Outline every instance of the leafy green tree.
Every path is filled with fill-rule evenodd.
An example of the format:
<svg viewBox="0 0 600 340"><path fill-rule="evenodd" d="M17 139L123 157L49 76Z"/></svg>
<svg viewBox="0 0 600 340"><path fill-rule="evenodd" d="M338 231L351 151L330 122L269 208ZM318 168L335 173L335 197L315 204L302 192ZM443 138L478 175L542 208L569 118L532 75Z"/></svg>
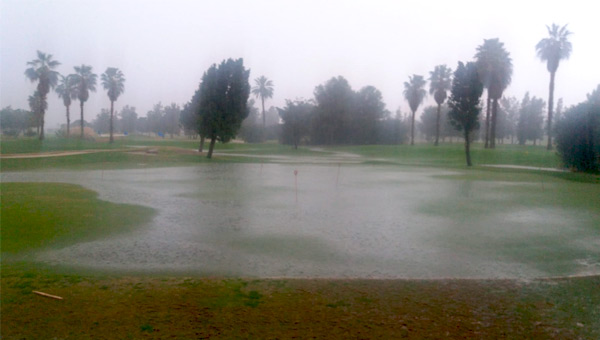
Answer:
<svg viewBox="0 0 600 340"><path fill-rule="evenodd" d="M445 65L438 65L430 73L430 88L429 93L433 95L435 100L437 104L437 113L435 129L435 140L434 145L437 146L439 145L440 128L441 112L441 107L447 97L447 91L449 91L451 87L451 78L452 70Z"/></svg>
<svg viewBox="0 0 600 340"><path fill-rule="evenodd" d="M315 144L333 144L348 143L350 138L350 122L353 116L355 92L353 91L345 77L339 76L332 78L322 85L317 86L314 91L316 105L315 112L311 128L311 142Z"/></svg>
<svg viewBox="0 0 600 340"><path fill-rule="evenodd" d="M453 126L448 122L448 113L449 109L447 105L441 105L438 112L438 105L434 106L429 106L425 107L422 114L418 125L419 129L427 141L433 141L436 139L442 139L456 134Z"/></svg>
<svg viewBox="0 0 600 340"><path fill-rule="evenodd" d="M184 131L184 135L192 138L196 139L198 135L198 115L194 111L191 102L187 102L184 106L181 112L180 117L180 124Z"/></svg>
<svg viewBox="0 0 600 340"><path fill-rule="evenodd" d="M60 84L56 87L56 91L59 97L62 98L63 102L66 108L66 116L67 122L66 137L68 138L70 135L70 107L72 100L77 98L77 87L76 80L74 75L62 76L61 74L60 79Z"/></svg>
<svg viewBox="0 0 600 340"><path fill-rule="evenodd" d="M152 110L148 111L146 117L147 115L147 126L149 132L153 132L158 135L164 134L165 130L164 121L164 110L161 101L153 106Z"/></svg>
<svg viewBox="0 0 600 340"><path fill-rule="evenodd" d="M279 114L283 122L281 137L281 143L291 145L296 149L302 140L304 138L308 136L310 127L310 120L315 108L313 101L301 100L290 101L292 100L286 100L286 105L283 109L279 108Z"/></svg>
<svg viewBox="0 0 600 340"><path fill-rule="evenodd" d="M524 145L529 140L533 141L534 145L536 144L537 140L542 138L543 134L543 130L542 126L543 122L543 112L545 104L542 98L530 97L528 91L521 102L521 106L519 112L519 118L517 126L517 138L520 145Z"/></svg>
<svg viewBox="0 0 600 340"><path fill-rule="evenodd" d="M172 140L175 135L179 135L180 131L180 118L181 110L180 106L175 103L171 103L169 106L165 106L164 111L163 124L165 133L169 133Z"/></svg>
<svg viewBox="0 0 600 340"><path fill-rule="evenodd" d="M138 117L135 107L130 107L129 105L125 105L121 110L118 115L121 117L120 122L121 126L124 133L134 133L136 130L136 125Z"/></svg>
<svg viewBox="0 0 600 340"><path fill-rule="evenodd" d="M351 131L349 131L351 138L350 142L357 144L373 144L377 142L377 138L378 122L383 119L387 118L389 114L382 99L382 95L379 90L372 86L366 86L354 94L354 109L350 124Z"/></svg>
<svg viewBox="0 0 600 340"><path fill-rule="evenodd" d="M486 89L488 94L486 120L485 147L495 148L496 136L496 129L498 105L498 101L502 96L503 92L511 82L513 68L510 54L505 50L504 44L496 38L494 39L484 39L484 43L478 47L475 55L477 67L480 79ZM490 108L490 101L492 105L491 108L491 125L489 112Z"/></svg>
<svg viewBox="0 0 600 340"><path fill-rule="evenodd" d="M215 142L219 141L225 143L235 137L243 120L248 116L247 103L250 92L250 86L248 80L250 71L245 69L242 58L236 60L230 59L224 61L219 65L214 64L204 73L200 87L200 98L198 107L200 116L200 134L210 139L210 144L207 158L212 158Z"/></svg>
<svg viewBox="0 0 600 340"><path fill-rule="evenodd" d="M33 125L35 125L35 119L34 115L31 111L27 111L22 109L14 109L10 106L0 109L0 126L3 134L16 137L21 133L25 131Z"/></svg>
<svg viewBox="0 0 600 340"><path fill-rule="evenodd" d="M25 70L25 74L28 79L33 82L37 81L37 91L39 98L43 103L43 105L39 105L39 120L41 129L39 135L40 140L44 140L44 121L45 111L47 107L47 94L49 93L50 89L55 87L58 81L59 72L52 70L61 64L57 61L52 59L52 55L44 53L38 50L37 53L38 58L26 63L31 66Z"/></svg>
<svg viewBox="0 0 600 340"><path fill-rule="evenodd" d="M450 108L449 115L450 120L453 125L464 133L466 160L468 166L472 166L470 152L471 132L478 127L479 123L478 116L481 110L480 104L480 100L483 90L483 85L478 75L477 66L473 63L469 61L466 65L460 61L453 78L451 95L448 102Z"/></svg>
<svg viewBox="0 0 600 340"><path fill-rule="evenodd" d="M415 114L418 108L423 101L426 95L426 91L422 88L425 86L426 82L423 76L419 75L414 75L409 77L409 81L404 83L404 92L403 92L405 99L409 102L409 106L412 112L411 119L411 140L410 144L414 146L414 128Z"/></svg>
<svg viewBox="0 0 600 340"><path fill-rule="evenodd" d="M255 79L255 85L252 89L252 94L261 99L262 106L263 130L266 126L266 120L264 103L265 99L272 98L274 91L274 85L272 81L267 78L263 75Z"/></svg>
<svg viewBox="0 0 600 340"><path fill-rule="evenodd" d="M262 142L264 137L264 129L261 123L259 126L258 122L260 118L259 110L255 107L255 103L254 99L249 99L247 105L248 115L243 121L238 135L247 143L255 143Z"/></svg>
<svg viewBox="0 0 600 340"><path fill-rule="evenodd" d="M101 111L92 122L91 125L94 130L95 131L99 134L105 134L110 132L111 126L111 114L109 110L107 109L101 109Z"/></svg>
<svg viewBox="0 0 600 340"><path fill-rule="evenodd" d="M125 79L123 73L118 68L108 67L105 72L101 76L101 81L104 88L106 90L111 103L110 114L110 134L109 143L113 143L114 140L113 135L114 103L118 98L124 91L124 85Z"/></svg>
<svg viewBox="0 0 600 340"><path fill-rule="evenodd" d="M564 165L578 171L600 173L600 84L589 96L586 101L568 109L565 113L562 119L558 120L556 126L556 135L557 149L563 161Z"/></svg>
<svg viewBox="0 0 600 340"><path fill-rule="evenodd" d="M77 97L80 102L80 114L81 112L80 125L81 129L80 134L80 138L84 138L84 104L89 98L89 91L95 92L96 89L97 75L92 72L92 67L87 65L82 65L80 66L75 66L74 68L76 73L75 76L75 81L77 85Z"/></svg>
<svg viewBox="0 0 600 340"><path fill-rule="evenodd" d="M499 103L499 118L503 118L499 122L499 135L511 139L511 144L513 144L517 129L517 125L519 118L520 104L519 100L514 97L503 97Z"/></svg>
<svg viewBox="0 0 600 340"><path fill-rule="evenodd" d="M548 105L548 113L547 126L548 140L547 149L552 150L552 123L554 95L555 79L555 75L561 59L568 59L572 51L572 44L568 40L569 35L573 34L567 29L567 25L561 27L553 23L551 27L547 25L548 37L540 40L536 46L537 54L539 58L547 63L547 69L550 73L550 79Z"/></svg>

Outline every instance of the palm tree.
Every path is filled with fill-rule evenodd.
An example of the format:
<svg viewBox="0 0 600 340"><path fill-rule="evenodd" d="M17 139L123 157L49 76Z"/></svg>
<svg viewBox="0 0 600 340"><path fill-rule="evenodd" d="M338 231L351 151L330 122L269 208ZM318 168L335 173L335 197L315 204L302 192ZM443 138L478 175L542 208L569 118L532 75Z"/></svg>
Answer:
<svg viewBox="0 0 600 340"><path fill-rule="evenodd" d="M551 133L553 110L555 75L561 59L568 59L572 51L572 44L568 40L568 36L573 33L567 30L567 25L563 26L562 28L553 23L551 27L547 26L549 37L540 40L536 46L537 54L540 59L547 62L547 69L550 73L549 97L548 102L548 122L547 126L548 140L547 149L552 150L552 140Z"/></svg>
<svg viewBox="0 0 600 340"><path fill-rule="evenodd" d="M31 67L26 69L25 74L32 82L38 81L37 90L40 100L44 103L41 106L41 111L39 114L41 129L39 136L40 141L44 139L44 114L47 107L47 103L46 99L50 89L56 86L58 78L58 72L53 70L56 67L61 64L57 61L52 59L52 55L44 53L38 50L37 53L38 58L26 63Z"/></svg>
<svg viewBox="0 0 600 340"><path fill-rule="evenodd" d="M110 67L101 75L101 79L104 89L107 89L108 96L111 102L110 125L110 136L109 143L113 143L113 123L114 107L114 103L118 98L124 91L124 85L125 79L123 73L117 68Z"/></svg>
<svg viewBox="0 0 600 340"><path fill-rule="evenodd" d="M63 103L66 107L67 129L67 139L70 134L70 107L72 100L77 98L77 86L76 82L75 75L72 74L67 76L60 76L60 84L56 87L56 91L59 97L63 99Z"/></svg>
<svg viewBox="0 0 600 340"><path fill-rule="evenodd" d="M84 134L84 104L89 98L89 91L95 92L96 88L95 89L96 84L97 76L96 74L92 73L92 67L83 64L79 67L75 66L74 68L76 72L75 77L75 81L77 85L77 97L80 102L80 110L81 114L80 123L81 130L80 133L80 137L83 138Z"/></svg>
<svg viewBox="0 0 600 340"><path fill-rule="evenodd" d="M266 124L265 112L264 103L265 98L272 98L274 90L273 86L274 86L273 82L264 76L259 76L261 77L255 79L256 86L253 87L251 91L256 97L261 99L262 104L263 128L265 128Z"/></svg>
<svg viewBox="0 0 600 340"><path fill-rule="evenodd" d="M447 93L451 88L451 80L452 70L445 65L437 65L434 70L430 72L430 88L429 93L433 95L435 100L438 105L437 109L436 126L436 134L434 146L438 146L439 142L440 124L440 120L441 106L447 97Z"/></svg>
<svg viewBox="0 0 600 340"><path fill-rule="evenodd" d="M47 102L43 100L38 90L36 90L33 95L29 96L28 101L29 106L34 115L38 134L40 133L40 126L41 120L43 113L47 107Z"/></svg>
<svg viewBox="0 0 600 340"><path fill-rule="evenodd" d="M404 82L404 88L405 88L403 93L405 98L409 103L410 108L412 112L411 121L411 145L414 145L414 126L415 114L419 106L422 102L426 95L426 90L423 89L426 83L426 81L423 76L419 75L409 76L409 82Z"/></svg>
<svg viewBox="0 0 600 340"><path fill-rule="evenodd" d="M475 56L477 67L480 79L486 89L488 94L486 118L486 145L493 149L496 147L496 122L498 114L498 100L502 98L502 94L512 80L512 60L509 53L504 49L504 44L497 38L493 39L483 39L483 45L477 46L477 52ZM489 113L490 107L490 102L492 103L491 126L490 125L490 117ZM489 139L488 136L488 127L489 129Z"/></svg>

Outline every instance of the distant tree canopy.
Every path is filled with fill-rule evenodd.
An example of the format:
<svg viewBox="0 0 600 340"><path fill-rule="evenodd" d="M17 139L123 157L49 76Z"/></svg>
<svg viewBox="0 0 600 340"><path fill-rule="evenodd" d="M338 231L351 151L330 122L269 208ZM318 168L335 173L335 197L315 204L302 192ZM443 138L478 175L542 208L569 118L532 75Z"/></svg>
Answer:
<svg viewBox="0 0 600 340"><path fill-rule="evenodd" d="M224 61L219 65L213 64L203 75L199 90L199 99L197 108L200 119L199 124L199 134L211 141L207 158L211 158L216 140L225 143L235 137L243 121L248 116L247 103L250 92L250 86L248 81L250 71L245 69L242 58L236 60L230 59Z"/></svg>
<svg viewBox="0 0 600 340"><path fill-rule="evenodd" d="M129 105L125 105L121 110L119 114L121 123L120 123L123 133L133 133L137 132L136 125L138 117L135 107L130 107Z"/></svg>
<svg viewBox="0 0 600 340"><path fill-rule="evenodd" d="M36 118L33 112L20 109L13 109L11 105L0 110L0 126L3 134L15 137L24 132L30 129L31 127L36 126Z"/></svg>
<svg viewBox="0 0 600 340"><path fill-rule="evenodd" d="M472 166L470 152L471 132L479 126L478 116L481 109L480 104L480 100L483 90L483 85L478 76L477 67L474 63L469 62L465 65L460 61L453 78L451 95L448 102L450 108L449 117L452 125L463 132L465 141L465 149L467 165Z"/></svg>
<svg viewBox="0 0 600 340"><path fill-rule="evenodd" d="M385 108L380 91L371 86L366 86L357 92L353 91L345 78L338 76L331 79L324 84L316 87L314 91L315 99L315 105L313 117L311 121L310 135L311 143L316 144L371 144L377 142L377 129L378 121L387 117L389 113Z"/></svg>
<svg viewBox="0 0 600 340"><path fill-rule="evenodd" d="M564 165L578 171L591 172L597 173L600 172L600 84L588 97L586 101L568 109L560 120L557 121L556 128L556 139L558 151L563 161Z"/></svg>
<svg viewBox="0 0 600 340"><path fill-rule="evenodd" d="M92 127L97 133L101 134L105 134L110 132L110 125L111 115L109 110L107 109L101 109L101 111L92 122Z"/></svg>
<svg viewBox="0 0 600 340"><path fill-rule="evenodd" d="M452 125L449 120L448 116L449 108L446 104L439 106L429 106L425 107L421 116L418 126L420 131L427 141L434 141L440 138L443 140L449 137L460 137L461 135ZM437 130L438 126L438 107L439 109L439 136Z"/></svg>
<svg viewBox="0 0 600 340"><path fill-rule="evenodd" d="M540 98L530 97L528 91L521 102L519 113L519 117L517 125L517 138L520 145L524 145L528 141L533 141L535 145L537 140L543 138L543 116L545 104L544 100Z"/></svg>
<svg viewBox="0 0 600 340"><path fill-rule="evenodd" d="M261 115L258 110L255 106L255 99L249 99L247 105L248 115L243 121L238 135L247 143L258 143L264 141L264 128L262 123L259 124L259 120Z"/></svg>
<svg viewBox="0 0 600 340"><path fill-rule="evenodd" d="M281 135L281 144L293 145L296 150L302 139L308 137L311 118L315 108L313 101L299 100L291 101L287 99L286 106L282 109L278 109L280 117L283 121L283 125Z"/></svg>

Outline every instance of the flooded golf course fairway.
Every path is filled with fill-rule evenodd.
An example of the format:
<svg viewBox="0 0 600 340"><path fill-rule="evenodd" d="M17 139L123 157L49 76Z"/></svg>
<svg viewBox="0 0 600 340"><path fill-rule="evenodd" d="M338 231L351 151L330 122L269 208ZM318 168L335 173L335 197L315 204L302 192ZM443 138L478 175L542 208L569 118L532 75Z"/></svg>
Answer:
<svg viewBox="0 0 600 340"><path fill-rule="evenodd" d="M112 202L135 204L153 208L158 212L151 222L127 233L79 243L60 249L48 249L28 255L36 262L79 269L135 273L178 273L200 275L259 277L387 278L530 278L556 276L600 274L600 199L596 185L571 182L525 173L482 172L482 176L476 175L478 170L449 170L412 167L337 164L321 165L249 164L217 163L192 167L91 171L64 171L1 173L2 182L61 182L78 184L98 192L100 199Z"/></svg>

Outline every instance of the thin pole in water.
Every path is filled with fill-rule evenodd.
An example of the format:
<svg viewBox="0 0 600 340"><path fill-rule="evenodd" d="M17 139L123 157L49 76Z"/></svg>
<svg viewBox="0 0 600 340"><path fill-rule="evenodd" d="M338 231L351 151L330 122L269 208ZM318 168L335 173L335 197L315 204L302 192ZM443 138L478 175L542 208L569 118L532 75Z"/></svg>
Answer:
<svg viewBox="0 0 600 340"><path fill-rule="evenodd" d="M338 186L339 182L339 178L341 166L341 163L338 163L338 169L336 177L336 189Z"/></svg>
<svg viewBox="0 0 600 340"><path fill-rule="evenodd" d="M297 179L298 171L296 170L294 170L295 182L295 200L296 204L298 203L298 199L297 184Z"/></svg>

